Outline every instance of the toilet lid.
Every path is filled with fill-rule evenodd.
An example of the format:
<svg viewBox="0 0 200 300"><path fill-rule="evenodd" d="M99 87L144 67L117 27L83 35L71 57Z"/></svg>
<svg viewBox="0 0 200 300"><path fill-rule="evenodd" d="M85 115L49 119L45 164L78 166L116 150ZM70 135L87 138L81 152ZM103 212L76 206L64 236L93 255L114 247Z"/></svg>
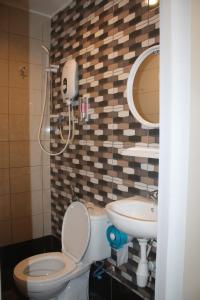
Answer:
<svg viewBox="0 0 200 300"><path fill-rule="evenodd" d="M67 255L71 256L76 262L80 262L86 251L89 243L90 235L90 219L87 208L80 202L73 202L68 208L66 212L63 220L62 231L62 251Z"/></svg>

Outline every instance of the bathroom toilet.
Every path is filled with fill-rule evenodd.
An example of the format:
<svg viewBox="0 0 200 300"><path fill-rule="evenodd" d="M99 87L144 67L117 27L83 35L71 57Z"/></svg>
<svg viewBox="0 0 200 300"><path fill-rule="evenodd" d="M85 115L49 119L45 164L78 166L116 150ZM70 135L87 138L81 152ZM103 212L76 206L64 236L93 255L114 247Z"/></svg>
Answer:
<svg viewBox="0 0 200 300"><path fill-rule="evenodd" d="M24 295L30 299L57 300L88 300L89 276L90 267L93 262L107 258L111 256L111 250L106 238L106 232L109 222L104 209L91 204L85 205L79 202L73 202L68 208L63 219L62 232L62 252L53 252L36 255L28 258L17 264L14 270L14 279L18 288Z"/></svg>

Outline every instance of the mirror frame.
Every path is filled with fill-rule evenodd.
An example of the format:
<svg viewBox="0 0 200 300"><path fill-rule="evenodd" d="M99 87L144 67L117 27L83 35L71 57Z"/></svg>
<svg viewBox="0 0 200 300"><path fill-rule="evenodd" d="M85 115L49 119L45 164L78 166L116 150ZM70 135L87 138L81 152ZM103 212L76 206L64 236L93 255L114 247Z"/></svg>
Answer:
<svg viewBox="0 0 200 300"><path fill-rule="evenodd" d="M159 127L159 123L152 123L144 119L139 113L136 108L133 97L133 86L135 77L138 70L143 61L151 54L158 51L160 52L160 45L156 45L147 49L141 54L139 56L135 61L133 64L128 77L127 86L127 100L129 108L133 116L141 123L148 127L154 128L158 128Z"/></svg>

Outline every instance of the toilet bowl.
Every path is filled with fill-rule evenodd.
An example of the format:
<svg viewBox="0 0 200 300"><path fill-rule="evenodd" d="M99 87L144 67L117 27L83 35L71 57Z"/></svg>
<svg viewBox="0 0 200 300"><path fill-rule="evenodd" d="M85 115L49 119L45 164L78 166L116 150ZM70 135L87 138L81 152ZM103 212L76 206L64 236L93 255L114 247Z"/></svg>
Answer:
<svg viewBox="0 0 200 300"><path fill-rule="evenodd" d="M88 300L88 282L90 266L94 261L104 259L110 256L111 251L106 238L106 230L109 224L104 208L100 208L92 204L88 207L79 202L73 202L68 208L63 219L62 234L62 252L54 252L41 254L30 257L17 264L14 270L14 280L19 290L30 299L56 300Z"/></svg>
<svg viewBox="0 0 200 300"><path fill-rule="evenodd" d="M57 252L52 252L52 253L37 255L33 256L22 261L17 265L14 271L14 278L17 286L22 293L26 295L31 299L51 299L65 288L67 284L71 279L84 273L88 270L90 266L85 264L78 265L74 263L72 259L61 253Z"/></svg>

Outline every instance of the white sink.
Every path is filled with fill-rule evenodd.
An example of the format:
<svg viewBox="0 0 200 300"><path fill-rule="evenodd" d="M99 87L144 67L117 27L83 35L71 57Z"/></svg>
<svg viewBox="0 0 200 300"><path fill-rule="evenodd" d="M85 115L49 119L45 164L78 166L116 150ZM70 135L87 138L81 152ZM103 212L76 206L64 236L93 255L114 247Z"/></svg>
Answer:
<svg viewBox="0 0 200 300"><path fill-rule="evenodd" d="M138 238L143 238L147 239L152 238L156 238L157 228L157 207L151 199L140 196L134 196L132 197L112 202L106 205L105 209L111 222L115 227L133 237Z"/></svg>

